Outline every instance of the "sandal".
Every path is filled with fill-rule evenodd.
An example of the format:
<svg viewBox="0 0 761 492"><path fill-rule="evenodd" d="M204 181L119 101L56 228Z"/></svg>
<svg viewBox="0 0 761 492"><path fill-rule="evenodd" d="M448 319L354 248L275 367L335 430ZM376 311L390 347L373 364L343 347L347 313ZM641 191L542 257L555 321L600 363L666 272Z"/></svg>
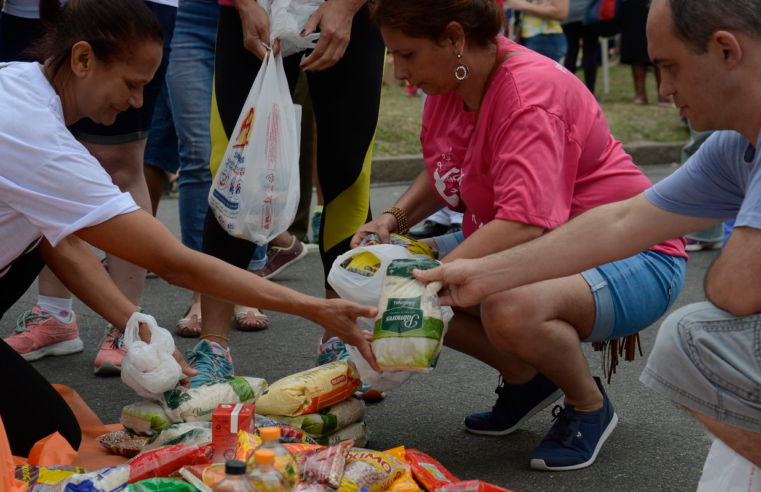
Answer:
<svg viewBox="0 0 761 492"><path fill-rule="evenodd" d="M201 326L202 318L198 315L194 315L189 317L184 317L179 320L176 325L176 331L179 336L192 338L196 338L200 336L202 332L202 324Z"/></svg>
<svg viewBox="0 0 761 492"><path fill-rule="evenodd" d="M260 331L268 328L269 324L269 318L260 309L236 305L234 319L236 328L242 331Z"/></svg>

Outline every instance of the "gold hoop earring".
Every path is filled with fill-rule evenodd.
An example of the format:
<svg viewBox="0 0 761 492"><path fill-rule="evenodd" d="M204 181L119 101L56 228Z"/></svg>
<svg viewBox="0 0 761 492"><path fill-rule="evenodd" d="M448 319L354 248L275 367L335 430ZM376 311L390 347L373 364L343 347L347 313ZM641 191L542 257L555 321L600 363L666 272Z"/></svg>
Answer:
<svg viewBox="0 0 761 492"><path fill-rule="evenodd" d="M462 57L461 53L457 53L457 57L459 64L455 67L454 72L455 77L458 82L462 82L468 78L469 74L469 69L467 65L462 61Z"/></svg>

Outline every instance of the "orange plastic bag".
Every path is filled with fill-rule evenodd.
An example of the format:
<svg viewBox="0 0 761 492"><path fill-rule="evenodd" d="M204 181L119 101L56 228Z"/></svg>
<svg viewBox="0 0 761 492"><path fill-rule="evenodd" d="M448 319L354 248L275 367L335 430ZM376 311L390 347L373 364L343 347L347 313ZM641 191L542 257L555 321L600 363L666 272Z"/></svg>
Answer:
<svg viewBox="0 0 761 492"><path fill-rule="evenodd" d="M77 466L90 470L96 470L125 463L127 458L111 454L96 441L98 436L114 431L123 429L122 424L105 425L73 389L63 385L52 384L53 386L68 404L75 416L80 426L82 433L82 441L78 450L73 450L67 441L59 434L55 433L37 442L27 458L14 456L13 460L16 465L50 466L54 465L71 466ZM0 439L9 448L4 430Z"/></svg>

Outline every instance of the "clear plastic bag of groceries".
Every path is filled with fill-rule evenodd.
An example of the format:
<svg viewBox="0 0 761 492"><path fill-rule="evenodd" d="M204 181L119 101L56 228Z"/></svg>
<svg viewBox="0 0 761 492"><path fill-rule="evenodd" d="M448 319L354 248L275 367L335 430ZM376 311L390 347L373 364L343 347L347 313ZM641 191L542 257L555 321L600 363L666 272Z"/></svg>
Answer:
<svg viewBox="0 0 761 492"><path fill-rule="evenodd" d="M273 56L270 52L265 58L245 103L213 182L209 195L209 206L220 225L232 236L263 245L287 229L293 221L300 198L299 187L299 123L289 90L283 66L282 55Z"/></svg>

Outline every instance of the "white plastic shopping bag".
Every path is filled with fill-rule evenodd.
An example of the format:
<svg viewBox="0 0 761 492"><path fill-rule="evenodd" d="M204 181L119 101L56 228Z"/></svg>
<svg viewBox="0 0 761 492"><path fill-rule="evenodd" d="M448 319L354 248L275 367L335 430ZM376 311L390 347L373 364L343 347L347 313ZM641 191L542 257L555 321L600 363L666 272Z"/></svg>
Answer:
<svg viewBox="0 0 761 492"><path fill-rule="evenodd" d="M328 280L329 284L341 298L367 306L377 307L381 294L382 285L386 270L391 261L398 259L427 258L421 255L414 255L402 246L390 244L378 244L369 246L359 247L349 251L338 257L334 262L329 273Z"/></svg>
<svg viewBox="0 0 761 492"><path fill-rule="evenodd" d="M152 316L140 313L134 313L129 320L126 327L124 337L124 345L127 351L122 363L121 374L121 380L141 396L152 399L157 399L165 392L174 388L183 376L181 367L174 357L175 344L171 334L165 329L158 326L155 320ZM151 339L150 344L143 342L139 336L139 326L141 322L147 325L151 333Z"/></svg>
<svg viewBox="0 0 761 492"><path fill-rule="evenodd" d="M209 205L218 222L230 235L262 245L266 244L289 227L294 219L300 196L298 164L299 158L299 127L283 67L281 55L274 56L267 54L251 89L214 180L209 195Z"/></svg>
<svg viewBox="0 0 761 492"><path fill-rule="evenodd" d="M761 469L735 452L719 439L715 438L712 445L704 466L703 472L696 492L761 492Z"/></svg>
<svg viewBox="0 0 761 492"><path fill-rule="evenodd" d="M270 46L276 39L280 39L281 56L285 57L313 47L319 37L319 33L313 33L303 38L300 34L312 14L323 4L325 0L257 0L259 4L268 13L270 21Z"/></svg>

